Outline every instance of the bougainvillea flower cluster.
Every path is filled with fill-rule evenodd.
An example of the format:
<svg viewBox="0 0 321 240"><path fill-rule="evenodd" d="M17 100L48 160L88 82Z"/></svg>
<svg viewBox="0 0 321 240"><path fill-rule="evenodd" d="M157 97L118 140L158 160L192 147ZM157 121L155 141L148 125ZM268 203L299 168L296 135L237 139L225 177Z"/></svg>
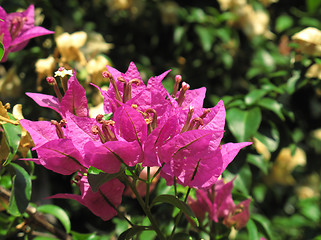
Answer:
<svg viewBox="0 0 321 240"><path fill-rule="evenodd" d="M203 189L198 189L196 192L196 201L192 198L189 199L189 204L194 213L201 223L205 218L207 212L209 218L213 221L218 222L220 221L229 228L233 226L237 229L243 228L246 224L250 218L249 207L251 200L250 198L240 202L236 206L232 198L233 180L225 184L223 179L219 179L211 188L205 190Z"/></svg>
<svg viewBox="0 0 321 240"><path fill-rule="evenodd" d="M121 164L132 167L140 164L144 167L159 167L161 175L170 186L176 183L193 188L202 189L211 187L240 150L251 142L221 144L225 122L225 109L222 100L213 108L203 108L206 89L202 88L190 91L190 86L182 80L181 76L176 76L174 90L170 95L163 86L162 81L169 71L155 77L151 77L145 86L134 63L130 63L128 70L124 74L109 66L103 76L110 79L110 86L107 91L101 90L104 100L104 111L95 118L89 118L86 93L77 80L75 71L69 79L67 88L62 95L57 87L57 81L52 77L47 78L48 82L54 86L57 97L36 93L26 93L41 106L50 108L58 112L62 118L59 122L54 120L50 122L21 120L21 124L32 136L38 156L34 161L53 171L63 174L81 173L77 183L81 189L81 196L67 195L58 195L58 197L72 198L86 206L94 213L105 220L113 217L117 213L106 215L101 211L97 211L90 201L94 198L97 203L102 199L107 199L117 207L120 203L123 190L121 181L114 179L113 187L118 189L110 200L107 191L109 181L101 186L99 192L92 193L86 178L86 170L91 166L111 174L121 171Z"/></svg>
<svg viewBox="0 0 321 240"><path fill-rule="evenodd" d="M16 12L7 14L5 10L0 6L0 19L4 21L0 21L0 39L4 46L5 50L4 56L1 61L2 62L6 61L9 53L18 51L24 48L28 43L30 39L41 36L55 33L39 26L34 26L34 5L30 5L25 11L21 12Z"/></svg>

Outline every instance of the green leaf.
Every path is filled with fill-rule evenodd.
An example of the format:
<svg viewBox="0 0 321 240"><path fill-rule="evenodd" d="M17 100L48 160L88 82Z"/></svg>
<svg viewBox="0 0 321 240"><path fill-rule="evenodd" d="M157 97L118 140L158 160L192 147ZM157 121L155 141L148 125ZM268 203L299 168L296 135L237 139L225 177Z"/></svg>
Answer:
<svg viewBox="0 0 321 240"><path fill-rule="evenodd" d="M46 205L42 205L37 208L37 211L40 212L50 214L54 216L61 222L65 229L67 233L69 233L71 229L71 225L69 217L65 211L61 208L55 205L48 204Z"/></svg>
<svg viewBox="0 0 321 240"><path fill-rule="evenodd" d="M252 164L259 168L264 174L268 174L268 163L264 158L262 155L252 154L248 154L247 157L247 162Z"/></svg>
<svg viewBox="0 0 321 240"><path fill-rule="evenodd" d="M21 126L19 125L15 125L10 123L6 123L2 125L2 127L4 131L7 143L8 146L10 151L8 156L6 160L3 164L4 166L10 163L15 155L18 149L20 143L21 135ZM8 113L9 118L12 120L17 120L11 115L13 114Z"/></svg>
<svg viewBox="0 0 321 240"><path fill-rule="evenodd" d="M3 56L5 51L4 46L0 41L0 62Z"/></svg>
<svg viewBox="0 0 321 240"><path fill-rule="evenodd" d="M255 103L259 100L265 95L266 95L268 91L265 89L256 89L250 92L245 96L244 100L247 105L251 105Z"/></svg>
<svg viewBox="0 0 321 240"><path fill-rule="evenodd" d="M260 109L257 107L246 110L242 110L235 108L229 109L227 112L227 117L226 117L228 124L228 126L232 133L236 138L239 142L248 141L256 132L260 125L261 121L262 118Z"/></svg>
<svg viewBox="0 0 321 240"><path fill-rule="evenodd" d="M293 94L295 92L296 88L296 87L301 76L300 74L300 70L296 70L292 72L292 77L288 79L287 83L287 87L286 90L287 90L289 94Z"/></svg>
<svg viewBox="0 0 321 240"><path fill-rule="evenodd" d="M196 25L195 28L195 32L197 33L201 43L203 50L206 52L210 51L213 43L214 41L214 30L211 28L204 26Z"/></svg>
<svg viewBox="0 0 321 240"><path fill-rule="evenodd" d="M176 197L172 195L160 195L156 197L153 199L151 206L152 207L157 204L163 203L167 203L172 205L178 208L179 209L193 220L198 227L199 225L199 223L193 212L187 204Z"/></svg>
<svg viewBox="0 0 321 240"><path fill-rule="evenodd" d="M274 99L268 98L264 98L259 101L258 100L258 105L275 113L280 119L284 121L285 119L285 118L282 112L283 105Z"/></svg>
<svg viewBox="0 0 321 240"><path fill-rule="evenodd" d="M104 114L103 116L103 120L107 120L106 121L111 119L113 117L113 113L111 112L112 113Z"/></svg>
<svg viewBox="0 0 321 240"><path fill-rule="evenodd" d="M74 240L94 240L98 239L98 236L97 238L96 233L93 233L85 234L72 231L71 230L72 238Z"/></svg>
<svg viewBox="0 0 321 240"><path fill-rule="evenodd" d="M274 124L275 123L269 122L271 124L267 127L262 128L259 130L263 132L262 133L258 132L255 133L254 137L256 138L265 145L270 152L274 152L277 148L279 146L280 138L279 132Z"/></svg>
<svg viewBox="0 0 321 240"><path fill-rule="evenodd" d="M132 239L132 237L139 233L143 231L148 231L152 230L152 228L148 226L133 226L133 227L128 229L124 232L118 237L118 240L128 240Z"/></svg>
<svg viewBox="0 0 321 240"><path fill-rule="evenodd" d="M251 184L252 174L248 164L242 166L241 170L237 173L237 177L235 178L234 183L235 189L239 190L242 193L247 196L249 195L249 191Z"/></svg>
<svg viewBox="0 0 321 240"><path fill-rule="evenodd" d="M318 10L321 4L321 0L306 0L306 6L309 13L315 13L316 11L317 10Z"/></svg>
<svg viewBox="0 0 321 240"><path fill-rule="evenodd" d="M102 172L103 174L103 171L92 166L90 166L88 170L88 174L92 174L97 175Z"/></svg>
<svg viewBox="0 0 321 240"><path fill-rule="evenodd" d="M259 239L258 232L257 228L254 222L252 221L254 220L249 219L249 220L246 226L248 233L248 239L251 240L255 240Z"/></svg>
<svg viewBox="0 0 321 240"><path fill-rule="evenodd" d="M19 216L24 213L29 203L31 194L31 180L29 175L24 168L14 163L10 163L9 168L10 173L11 171L13 184L11 195L9 201L9 205L8 212L13 215L18 216Z"/></svg>
<svg viewBox="0 0 321 240"><path fill-rule="evenodd" d="M175 44L179 44L182 40L183 37L186 30L186 28L182 26L177 26L174 31L174 42Z"/></svg>
<svg viewBox="0 0 321 240"><path fill-rule="evenodd" d="M290 28L293 24L293 20L290 16L286 15L281 15L283 16L279 16L276 20L276 24L275 28L278 33L279 33L285 30Z"/></svg>
<svg viewBox="0 0 321 240"><path fill-rule="evenodd" d="M306 199L301 199L298 204L299 209L302 215L316 223L320 221L321 217L319 202L319 199L317 198L308 198Z"/></svg>
<svg viewBox="0 0 321 240"><path fill-rule="evenodd" d="M270 239L275 239L272 233L270 224L269 220L265 217L261 215L257 214L252 214L251 217L251 219L255 221L256 223L257 224L261 226L264 230L269 240Z"/></svg>

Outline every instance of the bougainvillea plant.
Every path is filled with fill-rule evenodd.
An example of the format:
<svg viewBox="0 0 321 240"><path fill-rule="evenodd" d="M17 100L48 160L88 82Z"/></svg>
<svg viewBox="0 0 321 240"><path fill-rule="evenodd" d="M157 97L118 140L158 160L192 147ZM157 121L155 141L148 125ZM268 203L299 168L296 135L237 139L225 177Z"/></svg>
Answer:
<svg viewBox="0 0 321 240"><path fill-rule="evenodd" d="M122 73L109 66L102 76L110 79L110 88L106 91L100 89L104 99L104 111L95 118L89 118L86 92L76 79L76 71L70 77L62 95L54 77L48 77L47 81L54 87L57 97L38 93L26 93L41 106L51 108L61 115L61 120L39 121L20 120L21 124L31 135L33 139L38 158L29 159L55 172L66 175L75 174L74 181L80 188L80 195L68 194L57 194L51 198L68 198L76 200L88 208L96 215L105 220L110 219L118 214L125 217L118 209L122 199L123 191L126 185L131 189L150 221L151 225L139 230L154 230L160 239L165 239L164 234L151 213L150 209L157 200L162 201L159 195L150 205L149 200L150 183L158 175L165 179L167 184L176 188L178 184L188 188L185 201L181 201L177 196L163 196L164 201L177 203L179 209L197 222L192 212L188 212L186 203L187 197L191 189L205 190L214 186L221 175L228 165L242 148L251 144L250 142L222 144L225 121L225 108L222 100L214 108L203 108L206 88L190 90L190 86L184 82L179 86L182 79L181 75L176 75L173 93L168 93L161 83L169 71L155 77L151 77L145 86L134 63L130 63L127 73ZM139 194L136 187L136 181L145 181L146 185L145 201ZM147 180L138 177L143 168L147 168ZM150 167L158 167L153 177L150 173ZM127 219L133 229L137 227ZM93 175L93 169L100 174ZM106 177L102 180L102 175Z"/></svg>

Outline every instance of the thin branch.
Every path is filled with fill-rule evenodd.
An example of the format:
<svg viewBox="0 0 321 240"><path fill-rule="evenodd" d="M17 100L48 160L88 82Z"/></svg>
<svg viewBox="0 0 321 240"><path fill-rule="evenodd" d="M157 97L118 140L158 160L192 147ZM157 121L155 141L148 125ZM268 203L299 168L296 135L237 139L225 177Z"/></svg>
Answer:
<svg viewBox="0 0 321 240"><path fill-rule="evenodd" d="M37 212L36 208L29 205L26 209L25 211L29 216L28 221L29 219L29 222L33 223L45 229L56 236L60 239L67 240L72 240L72 237L63 231L59 229L49 222L48 221L42 213ZM1 185L0 187L0 197L4 199L5 201L9 202L10 196L11 196L11 192L3 187Z"/></svg>

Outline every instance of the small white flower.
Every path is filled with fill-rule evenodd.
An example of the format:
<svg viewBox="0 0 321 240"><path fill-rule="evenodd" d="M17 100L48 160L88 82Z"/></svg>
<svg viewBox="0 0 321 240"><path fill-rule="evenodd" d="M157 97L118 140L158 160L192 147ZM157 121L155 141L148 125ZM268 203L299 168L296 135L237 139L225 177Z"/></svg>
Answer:
<svg viewBox="0 0 321 240"><path fill-rule="evenodd" d="M66 70L66 69L62 67L57 70L59 71L56 71L54 77L57 77L58 76L63 78L64 77L67 75L73 76L72 70Z"/></svg>

